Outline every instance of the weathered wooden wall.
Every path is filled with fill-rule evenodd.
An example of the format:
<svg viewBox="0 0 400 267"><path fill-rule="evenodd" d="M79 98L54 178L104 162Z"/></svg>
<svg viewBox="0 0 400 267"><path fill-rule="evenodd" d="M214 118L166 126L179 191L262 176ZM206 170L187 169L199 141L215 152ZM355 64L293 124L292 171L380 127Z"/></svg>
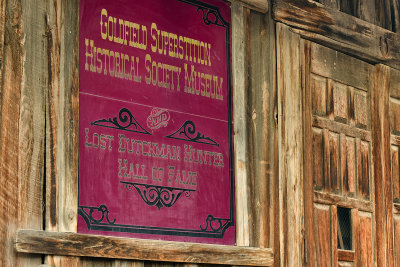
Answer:
<svg viewBox="0 0 400 267"><path fill-rule="evenodd" d="M0 266L37 266L41 264L52 266L197 266L193 264L179 264L156 262L112 260L17 253L14 248L16 229L32 229L62 232L75 232L77 220L78 167L79 75L78 71L79 15L79 1L59 0L52 1L2 0L0 4L0 98L1 118L0 213ZM264 247L279 247L279 237L277 229L278 219L273 215L278 212L277 109L277 94L275 78L275 25L270 12L265 14L250 10L249 6L264 11L268 9L268 1L257 1L232 2L233 61L236 126L236 161L238 192L237 204L240 208L237 213L238 245Z"/></svg>
<svg viewBox="0 0 400 267"><path fill-rule="evenodd" d="M400 21L399 8L400 8L398 0L377 1L375 0L354 0L350 1L344 0L317 0L315 1L325 5L341 11L348 14L356 17L368 22L389 30L395 32L399 32L400 30L399 25Z"/></svg>
<svg viewBox="0 0 400 267"><path fill-rule="evenodd" d="M400 0L377 1L373 0L337 0L301 1L283 0L269 1L249 0L244 2L232 1L232 71L233 75L237 245L273 248L275 266L399 266L400 262L400 66ZM169 266L197 267L192 264L86 258L17 253L14 247L15 234L18 228L75 233L77 218L79 72L78 68L79 16L79 0L30 1L26 0L0 0L0 256L0 266L36 266L43 264L50 266ZM338 249L338 206L351 209L353 236L353 250ZM249 8L256 6L258 11Z"/></svg>

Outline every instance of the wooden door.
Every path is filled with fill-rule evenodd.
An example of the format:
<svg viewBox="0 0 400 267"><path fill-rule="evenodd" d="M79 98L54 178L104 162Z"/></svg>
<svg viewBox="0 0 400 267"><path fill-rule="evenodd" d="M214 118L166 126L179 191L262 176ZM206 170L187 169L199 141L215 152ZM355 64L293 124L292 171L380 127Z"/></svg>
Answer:
<svg viewBox="0 0 400 267"><path fill-rule="evenodd" d="M316 44L307 42L304 53L305 57L303 68L304 121L305 125L304 140L304 180L306 245L305 261L307 266L374 266L375 255L374 250L376 228L374 221L374 173L372 161L372 128L371 90L374 70L374 66L349 56Z"/></svg>

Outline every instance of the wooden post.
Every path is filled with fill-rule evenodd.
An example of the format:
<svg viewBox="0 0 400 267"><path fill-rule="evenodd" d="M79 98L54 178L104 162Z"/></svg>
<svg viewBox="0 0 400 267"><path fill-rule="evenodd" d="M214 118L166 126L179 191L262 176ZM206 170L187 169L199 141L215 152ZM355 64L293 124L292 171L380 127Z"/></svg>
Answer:
<svg viewBox="0 0 400 267"><path fill-rule="evenodd" d="M78 190L78 151L79 147L78 136L79 111L78 104L79 76L79 1L58 0L53 3L47 3L46 26L46 39L48 67L48 89L46 103L46 230L55 231L69 231L76 232L77 222ZM78 266L79 258L56 257L49 256L46 261L52 266Z"/></svg>
<svg viewBox="0 0 400 267"><path fill-rule="evenodd" d="M47 67L46 54L43 45L44 3L10 1L0 1L0 66L1 71L0 78L0 108L0 136L1 140L0 151L0 266L33 266L41 264L41 257L37 256L17 254L14 249L14 236L17 228L42 229L42 214L44 159L44 106L46 82L46 74Z"/></svg>
<svg viewBox="0 0 400 267"><path fill-rule="evenodd" d="M301 55L300 50L301 44L299 36L290 31L290 28L278 22L277 27L277 59L278 111L279 174L279 188L280 248L281 266L302 266L303 260L303 161L303 131L301 79Z"/></svg>
<svg viewBox="0 0 400 267"><path fill-rule="evenodd" d="M257 247L274 247L274 238L278 236L275 232L277 222L274 215L277 210L278 200L276 187L278 174L277 167L277 162L275 145L277 142L277 127L275 116L277 111L276 78L276 61L275 24L270 15L270 14L265 15L257 12L251 12L250 15L248 34L249 32L249 82L248 105L247 113L249 133L248 141L249 147L249 167L250 174L249 185L251 189L251 215L253 219L253 223L251 232L250 245Z"/></svg>
<svg viewBox="0 0 400 267"><path fill-rule="evenodd" d="M238 246L249 246L249 206L248 177L248 158L246 114L247 106L247 97L246 93L247 85L247 68L246 47L247 43L246 30L246 15L246 9L240 3L234 2L232 5L232 40L235 40L232 45L233 98L234 105L233 108L234 135L235 159L235 183L236 229L236 241Z"/></svg>
<svg viewBox="0 0 400 267"><path fill-rule="evenodd" d="M375 205L376 239L377 266L394 266L393 249L393 203L391 173L391 154L389 114L389 84L390 70L387 66L381 65L377 65L374 69L371 90L371 111L372 143L373 167L375 181Z"/></svg>

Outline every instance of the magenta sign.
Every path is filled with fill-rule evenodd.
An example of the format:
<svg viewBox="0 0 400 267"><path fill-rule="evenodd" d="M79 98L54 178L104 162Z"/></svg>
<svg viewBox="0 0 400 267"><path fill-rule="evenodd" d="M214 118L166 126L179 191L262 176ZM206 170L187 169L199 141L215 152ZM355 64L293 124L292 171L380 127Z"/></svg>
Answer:
<svg viewBox="0 0 400 267"><path fill-rule="evenodd" d="M230 5L222 1L164 0L130 1L126 0L99 1L80 0L80 128L78 232L94 234L235 245L234 210L234 189L231 99L230 39Z"/></svg>

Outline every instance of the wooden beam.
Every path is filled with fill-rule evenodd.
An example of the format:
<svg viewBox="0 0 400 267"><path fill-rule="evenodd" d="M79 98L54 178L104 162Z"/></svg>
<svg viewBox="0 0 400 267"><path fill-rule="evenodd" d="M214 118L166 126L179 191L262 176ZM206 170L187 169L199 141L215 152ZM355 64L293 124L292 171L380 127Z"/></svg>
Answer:
<svg viewBox="0 0 400 267"><path fill-rule="evenodd" d="M349 198L349 197L326 193L322 192L314 191L313 195L315 203L319 203L329 205L334 205L348 208L352 209L356 209L368 212L373 212L374 206L373 202L353 198Z"/></svg>
<svg viewBox="0 0 400 267"><path fill-rule="evenodd" d="M282 22L299 30L297 31L302 37L324 45L367 61L373 63L381 63L400 70L400 34L392 32L352 16L310 0L301 1L281 0L276 0L273 9L273 15L275 20Z"/></svg>
<svg viewBox="0 0 400 267"><path fill-rule="evenodd" d="M90 235L72 233L68 232L50 232L34 230L18 230L16 237L16 251L24 253L31 253L93 257L127 259L136 259L156 261L198 263L236 265L259 266L271 266L273 263L273 254L271 249L267 248L259 248L190 243L140 239Z"/></svg>

